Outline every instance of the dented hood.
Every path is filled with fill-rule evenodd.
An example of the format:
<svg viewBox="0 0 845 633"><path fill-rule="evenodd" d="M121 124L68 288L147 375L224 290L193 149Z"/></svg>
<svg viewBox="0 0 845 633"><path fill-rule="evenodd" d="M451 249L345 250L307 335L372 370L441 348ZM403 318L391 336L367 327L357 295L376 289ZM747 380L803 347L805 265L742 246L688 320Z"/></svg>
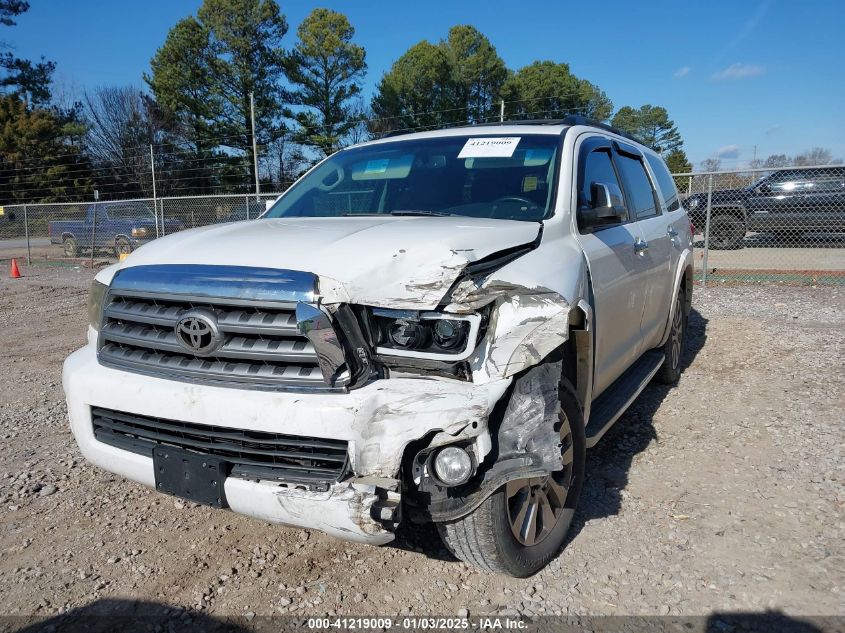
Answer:
<svg viewBox="0 0 845 633"><path fill-rule="evenodd" d="M453 217L369 217L266 219L193 229L155 240L135 252L114 270L137 265L176 264L196 264L246 266L294 270L314 273L320 277L320 293L326 303L349 302L405 309L434 309L466 265L501 250L534 241L540 229L540 223Z"/></svg>

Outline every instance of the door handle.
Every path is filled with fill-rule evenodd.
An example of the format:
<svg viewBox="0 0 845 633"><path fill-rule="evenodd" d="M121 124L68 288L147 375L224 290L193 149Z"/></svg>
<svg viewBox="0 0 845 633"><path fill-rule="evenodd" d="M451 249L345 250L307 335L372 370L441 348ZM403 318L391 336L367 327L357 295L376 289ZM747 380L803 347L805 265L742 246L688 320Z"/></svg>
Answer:
<svg viewBox="0 0 845 633"><path fill-rule="evenodd" d="M635 253L640 254L638 255L643 255L645 251L649 248L649 244L644 240L638 237L635 242L634 247Z"/></svg>
<svg viewBox="0 0 845 633"><path fill-rule="evenodd" d="M670 226L667 231L668 235L672 238L675 238L679 236L679 233L674 227Z"/></svg>

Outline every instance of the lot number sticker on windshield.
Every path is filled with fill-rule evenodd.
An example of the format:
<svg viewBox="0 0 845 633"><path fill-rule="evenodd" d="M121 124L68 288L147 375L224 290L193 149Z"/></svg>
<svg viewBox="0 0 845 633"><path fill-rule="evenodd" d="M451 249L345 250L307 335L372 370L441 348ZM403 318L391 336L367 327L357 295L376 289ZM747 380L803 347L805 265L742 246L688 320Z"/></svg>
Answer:
<svg viewBox="0 0 845 633"><path fill-rule="evenodd" d="M484 137L480 138L469 138L459 154L457 159L472 158L484 158L488 157L501 158L508 158L512 156L520 140L520 137Z"/></svg>

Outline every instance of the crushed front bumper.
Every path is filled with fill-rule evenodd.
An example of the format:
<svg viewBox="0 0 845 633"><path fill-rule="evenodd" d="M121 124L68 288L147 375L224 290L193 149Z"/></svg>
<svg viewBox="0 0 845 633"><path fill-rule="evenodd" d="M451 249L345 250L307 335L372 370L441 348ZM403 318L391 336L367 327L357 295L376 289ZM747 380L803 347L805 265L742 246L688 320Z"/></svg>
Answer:
<svg viewBox="0 0 845 633"><path fill-rule="evenodd" d="M151 487L156 483L151 458L99 442L94 436L91 415L92 407L200 424L348 441L352 477L331 485L326 492L307 490L272 481L258 481L229 477L225 482L226 497L231 510L270 522L320 530L337 537L375 544L387 543L394 535L385 525L384 504L397 504L397 479L405 445L436 431L466 439L487 433L487 418L498 400L502 397L511 380L502 380L479 385L452 380L404 378L377 381L348 393L293 393L235 389L167 380L111 369L98 364L94 346L90 344L68 357L64 365L63 380L71 427L83 455L95 465Z"/></svg>

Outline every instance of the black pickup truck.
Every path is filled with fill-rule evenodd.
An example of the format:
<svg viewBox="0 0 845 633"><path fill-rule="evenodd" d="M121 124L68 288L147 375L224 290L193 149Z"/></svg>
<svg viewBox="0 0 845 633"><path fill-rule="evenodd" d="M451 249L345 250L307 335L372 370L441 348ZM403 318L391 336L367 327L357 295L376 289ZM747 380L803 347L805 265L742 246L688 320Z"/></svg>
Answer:
<svg viewBox="0 0 845 633"><path fill-rule="evenodd" d="M773 234L778 240L794 239L806 233L822 233L845 232L845 165L807 169L785 169L776 171L745 188L712 191L709 245L715 249L732 249L741 247L748 231ZM683 203L693 223L703 231L706 223L707 192L692 194Z"/></svg>

